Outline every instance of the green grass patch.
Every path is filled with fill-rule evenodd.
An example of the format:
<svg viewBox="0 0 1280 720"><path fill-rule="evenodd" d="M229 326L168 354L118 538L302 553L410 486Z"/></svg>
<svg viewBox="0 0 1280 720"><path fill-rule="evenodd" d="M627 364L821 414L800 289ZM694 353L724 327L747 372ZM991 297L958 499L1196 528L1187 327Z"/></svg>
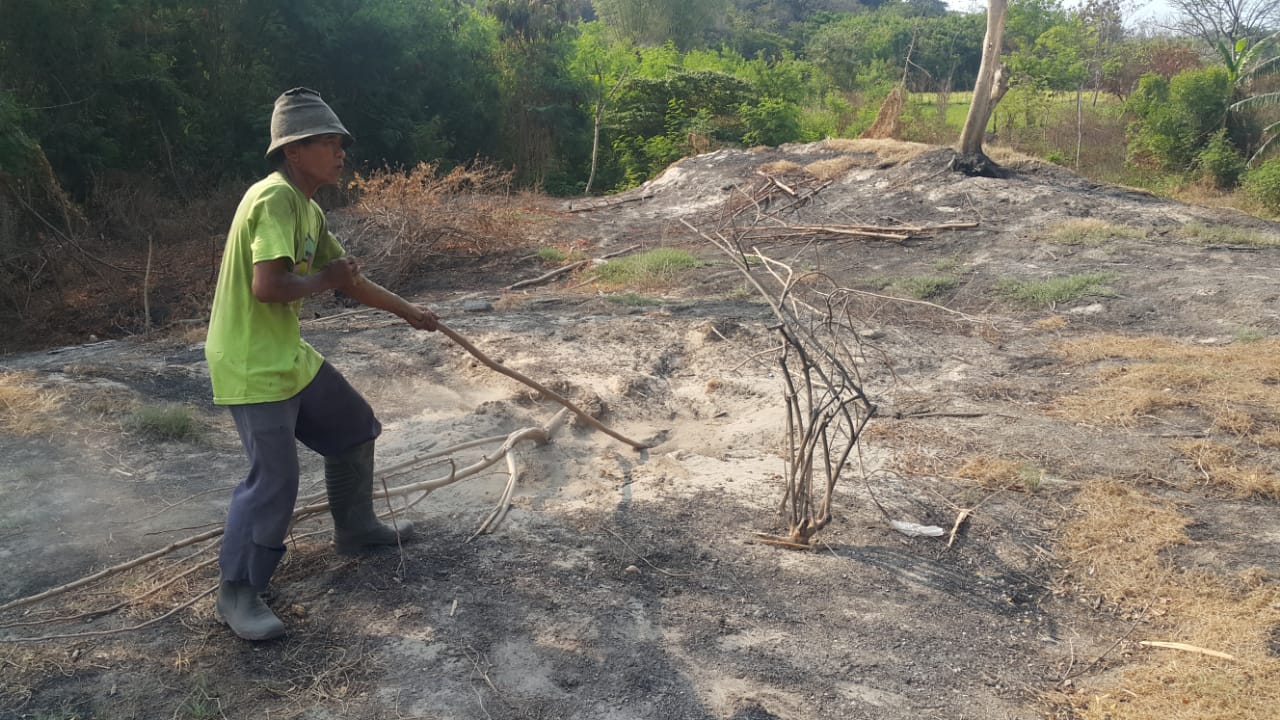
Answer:
<svg viewBox="0 0 1280 720"><path fill-rule="evenodd" d="M667 286L678 276L685 271L701 267L704 263L687 251L674 248L658 248L653 250L608 261L596 269L596 277L601 283L617 287L654 288Z"/></svg>
<svg viewBox="0 0 1280 720"><path fill-rule="evenodd" d="M554 264L558 264L575 261L583 259L582 253L578 251L568 251L559 247L549 246L537 248L536 255L543 262Z"/></svg>
<svg viewBox="0 0 1280 720"><path fill-rule="evenodd" d="M160 441L188 441L197 439L203 433L203 427L196 417L192 408L181 403L165 403L158 405L149 405L140 407L131 414L125 423L128 429L151 440Z"/></svg>
<svg viewBox="0 0 1280 720"><path fill-rule="evenodd" d="M1092 246L1098 246L1112 240L1123 239L1139 239L1145 236L1139 229L1095 219L1072 219L1061 223L1050 229L1048 237L1053 242L1065 244L1082 244Z"/></svg>
<svg viewBox="0 0 1280 720"><path fill-rule="evenodd" d="M956 277L949 275L920 275L900 279L893 282L893 287L897 288L916 299L923 300L928 300L937 298L953 291L959 286L959 281Z"/></svg>
<svg viewBox="0 0 1280 720"><path fill-rule="evenodd" d="M1280 246L1280 233L1223 226L1210 226L1193 223L1182 227L1177 234L1179 238L1188 242L1207 245L1231 245L1261 247Z"/></svg>
<svg viewBox="0 0 1280 720"><path fill-rule="evenodd" d="M645 296L635 293L623 293L625 294L603 296L605 300L612 303L629 307L649 307L663 304L661 300Z"/></svg>
<svg viewBox="0 0 1280 720"><path fill-rule="evenodd" d="M1254 328L1241 328L1234 333L1233 338L1234 342L1246 344L1258 342L1268 337L1267 332Z"/></svg>
<svg viewBox="0 0 1280 720"><path fill-rule="evenodd" d="M1007 298L1020 304L1032 307L1048 307L1089 296L1112 297L1116 294L1106 284L1117 276L1113 273L1084 273L1071 276L1032 280L1007 279L999 281L996 285L996 291Z"/></svg>

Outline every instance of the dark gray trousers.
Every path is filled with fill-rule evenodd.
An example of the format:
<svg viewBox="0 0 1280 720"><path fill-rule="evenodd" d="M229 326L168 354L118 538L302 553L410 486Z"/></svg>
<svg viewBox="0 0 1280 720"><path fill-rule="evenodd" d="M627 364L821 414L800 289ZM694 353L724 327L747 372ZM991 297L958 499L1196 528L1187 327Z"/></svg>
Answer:
<svg viewBox="0 0 1280 720"><path fill-rule="evenodd" d="M297 395L282 401L229 407L250 464L249 473L232 494L220 556L222 580L247 583L260 592L265 590L285 551L284 543L299 489L298 441L323 456L336 456L379 437L381 426L364 398L326 360L311 383Z"/></svg>

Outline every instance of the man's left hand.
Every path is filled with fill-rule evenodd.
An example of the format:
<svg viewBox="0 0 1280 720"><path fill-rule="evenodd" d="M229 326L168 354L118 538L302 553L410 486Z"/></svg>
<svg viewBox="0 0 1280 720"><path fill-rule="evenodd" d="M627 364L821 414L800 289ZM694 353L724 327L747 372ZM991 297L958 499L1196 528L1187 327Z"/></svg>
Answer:
<svg viewBox="0 0 1280 720"><path fill-rule="evenodd" d="M430 331L436 331L438 318L435 313L424 307L417 305L411 305L410 311L403 317L408 324L416 329Z"/></svg>

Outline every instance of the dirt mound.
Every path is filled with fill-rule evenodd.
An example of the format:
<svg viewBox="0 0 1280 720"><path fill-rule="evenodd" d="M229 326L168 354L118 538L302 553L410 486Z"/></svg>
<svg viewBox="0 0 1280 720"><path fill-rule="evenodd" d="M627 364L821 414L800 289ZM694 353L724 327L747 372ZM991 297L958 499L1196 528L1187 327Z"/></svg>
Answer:
<svg viewBox="0 0 1280 720"><path fill-rule="evenodd" d="M526 264L455 269L428 284L420 298L495 359L589 405L617 430L660 443L641 454L582 427L564 427L548 446L521 446L512 510L497 534L469 538L504 490L505 468L438 490L411 510L426 537L398 553L351 561L330 553L322 521L302 527L270 600L291 629L285 640L258 646L243 644L215 622L207 598L164 623L127 634L0 646L0 714L9 717L226 717L753 718L1040 718L1047 694L1100 683L1142 634L1120 599L1088 591L1056 547L1079 487L1097 477L1119 478L1177 501L1198 523L1194 550L1169 548L1169 562L1210 569L1224 559L1280 575L1280 535L1235 520L1262 517L1267 502L1210 490L1196 467L1177 456L1170 435L1219 433L1192 400L1116 425L1063 412L1139 359L1084 358L1061 344L1108 334L1168 336L1182 346L1215 349L1280 332L1275 302L1280 226L1232 213L1165 202L1142 193L1088 182L1057 167L1025 161L1006 179L967 178L948 171L949 150L886 141L839 141L770 149L724 150L682 161L645 186L615 197L567 202L552 233L597 255L632 246L684 245L708 264L642 304L619 303L576 277L509 294L499 288L544 271ZM199 342L175 335L4 357L0 368L57 397L52 430L0 433L8 480L0 486L0 603L41 590L218 523L243 463L228 417L208 406ZM772 314L719 252L684 223L706 234L766 228L759 250L850 291L869 359L862 381L879 408L858 458L839 478L834 522L811 553L756 544L756 531L776 532L786 438ZM543 423L556 409L524 387L485 368L437 335L420 334L379 313L342 314L318 304L303 333L370 398L386 426L377 453L383 467L466 442ZM135 412L161 399L187 401L203 433L158 442L139 431ZM99 607L108 601L80 596L0 620L7 638L37 636L44 626L12 626ZM167 598L70 628L74 632L131 625L172 606ZM390 479L395 485L439 477L491 450L481 446ZM890 519L942 527L944 537L909 537L891 529ZM830 231L852 227L900 228L905 240ZM208 571L175 598L189 597L215 579ZM318 480L318 462L306 456L303 477ZM1275 444L1252 450L1271 461Z"/></svg>

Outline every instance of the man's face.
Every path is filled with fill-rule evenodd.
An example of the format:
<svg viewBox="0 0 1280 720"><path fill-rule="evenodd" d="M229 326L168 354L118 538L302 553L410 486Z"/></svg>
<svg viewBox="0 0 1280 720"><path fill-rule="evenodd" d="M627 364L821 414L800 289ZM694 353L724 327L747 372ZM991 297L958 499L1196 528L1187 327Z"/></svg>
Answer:
<svg viewBox="0 0 1280 720"><path fill-rule="evenodd" d="M317 186L336 184L344 165L345 151L343 147L344 136L337 134L326 134L309 138L309 142L299 141L285 147L286 156L297 179L306 182L313 183Z"/></svg>

